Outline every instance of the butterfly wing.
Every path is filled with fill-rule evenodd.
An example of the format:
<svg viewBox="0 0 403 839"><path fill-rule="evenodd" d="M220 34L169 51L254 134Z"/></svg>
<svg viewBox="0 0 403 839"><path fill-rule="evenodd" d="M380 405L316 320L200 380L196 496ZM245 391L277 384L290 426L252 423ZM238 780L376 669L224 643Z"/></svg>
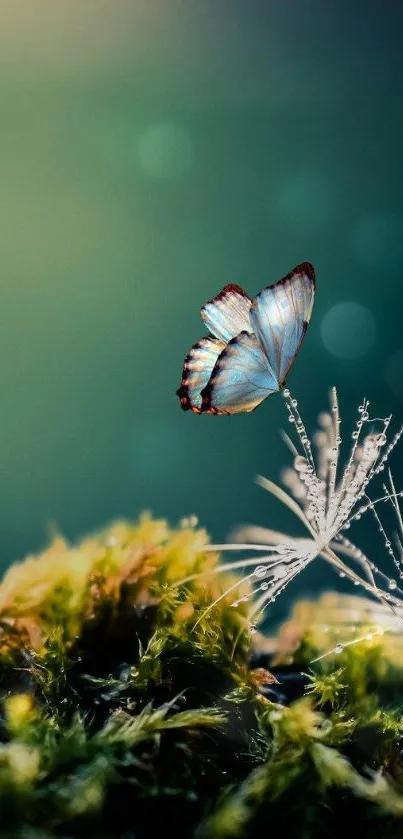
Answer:
<svg viewBox="0 0 403 839"><path fill-rule="evenodd" d="M190 350L184 361L181 385L177 391L180 401L183 410L191 410L196 413L200 413L202 401L201 392L208 382L217 359L222 351L225 347L225 343L213 338L205 337L195 344Z"/></svg>
<svg viewBox="0 0 403 839"><path fill-rule="evenodd" d="M206 326L210 333L220 340L226 343L239 334L242 330L251 331L249 314L252 301L240 286L234 284L230 284L225 286L219 294L213 299L205 304L201 310L201 316Z"/></svg>
<svg viewBox="0 0 403 839"><path fill-rule="evenodd" d="M250 313L252 328L267 358L270 368L280 387L282 387L300 346L308 326L313 306L315 287L315 275L313 266L309 263L303 263L275 284L262 290L253 300Z"/></svg>
<svg viewBox="0 0 403 839"><path fill-rule="evenodd" d="M254 335L243 330L239 335L231 340L219 355L208 383L202 392L202 412L217 414L230 414L253 411L265 398L278 389L278 384L270 372L265 356Z"/></svg>

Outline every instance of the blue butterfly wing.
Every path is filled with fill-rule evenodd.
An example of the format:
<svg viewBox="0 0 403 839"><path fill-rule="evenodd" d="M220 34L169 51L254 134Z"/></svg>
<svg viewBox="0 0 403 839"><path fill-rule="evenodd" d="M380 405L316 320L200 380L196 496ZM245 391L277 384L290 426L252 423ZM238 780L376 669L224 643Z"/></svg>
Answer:
<svg viewBox="0 0 403 839"><path fill-rule="evenodd" d="M190 350L184 361L181 385L177 391L180 401L183 410L191 410L196 413L200 413L202 403L201 392L208 382L218 357L225 347L225 343L213 338L205 337L195 344Z"/></svg>
<svg viewBox="0 0 403 839"><path fill-rule="evenodd" d="M202 412L217 414L232 414L252 411L266 398L272 393L278 390L278 383L273 377L267 363L265 356L254 335L243 331L236 337L232 339L218 357L208 383L202 392Z"/></svg>
<svg viewBox="0 0 403 839"><path fill-rule="evenodd" d="M249 314L252 301L240 286L234 284L230 284L225 286L222 290L215 298L204 305L201 310L201 316L206 326L210 333L223 342L227 343L233 338L237 336L242 330L251 331Z"/></svg>
<svg viewBox="0 0 403 839"><path fill-rule="evenodd" d="M250 313L252 328L265 355L273 375L280 387L282 387L300 346L308 326L313 306L315 289L315 275L313 267L310 263L302 263L285 277L273 285L262 290L253 300Z"/></svg>

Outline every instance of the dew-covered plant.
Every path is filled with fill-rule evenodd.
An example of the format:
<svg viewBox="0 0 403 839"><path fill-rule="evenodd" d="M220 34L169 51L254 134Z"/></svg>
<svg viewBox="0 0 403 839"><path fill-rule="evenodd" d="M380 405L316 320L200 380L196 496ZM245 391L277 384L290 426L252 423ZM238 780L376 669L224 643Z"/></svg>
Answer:
<svg viewBox="0 0 403 839"><path fill-rule="evenodd" d="M271 529L251 526L238 529L231 544L211 546L212 550L254 552L261 554L258 559L254 556L227 563L218 570L248 570L243 579L251 590L243 592L241 582L234 597L234 606L252 599L250 614L254 621L309 564L321 556L341 577L346 578L385 605L392 616L403 614L403 590L398 586L403 574L403 523L398 504L403 492L397 492L389 471L389 487L382 483L375 498L369 495L372 486L378 484L392 452L402 436L403 426L389 436L392 417L371 417L367 398L360 404L348 454L343 463L343 443L338 398L334 387L330 394L330 410L319 414L318 425L311 442L296 401L287 388L284 393L290 426L295 432L293 441L287 433L283 435L293 457L293 464L282 472L283 488L266 478L258 477L258 483L294 513L309 534L305 537L295 538ZM346 534L352 525L366 515L372 515L382 536L390 563L390 573L385 573L373 557L368 557ZM384 503L391 504L396 515L401 536L394 546L387 536L378 509Z"/></svg>

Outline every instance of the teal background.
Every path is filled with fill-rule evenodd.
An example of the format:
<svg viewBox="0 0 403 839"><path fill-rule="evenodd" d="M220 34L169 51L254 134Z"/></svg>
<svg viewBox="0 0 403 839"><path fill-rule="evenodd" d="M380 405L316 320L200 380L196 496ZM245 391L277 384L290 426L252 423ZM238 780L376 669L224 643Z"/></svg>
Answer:
<svg viewBox="0 0 403 839"><path fill-rule="evenodd" d="M329 386L338 385L344 418L352 424L359 399L367 394L376 414L403 416L402 272L403 268L402 117L402 4L298 0L125 0L42 0L29 4L14 1L0 4L0 500L2 564L42 547L54 526L72 539L118 516L136 517L143 508L176 523L182 515L196 513L215 541L224 539L235 525L248 522L300 532L291 516L252 482L257 471L276 479L289 458L277 430L287 422L282 397L273 397L253 414L229 418L201 417L181 412L175 395L186 350L204 333L199 307L227 282L241 283L252 295L305 259L315 263L318 296L308 334L289 381L309 428L326 404ZM396 483L403 482L401 455L395 454ZM335 310L331 307L352 302L364 307Z"/></svg>

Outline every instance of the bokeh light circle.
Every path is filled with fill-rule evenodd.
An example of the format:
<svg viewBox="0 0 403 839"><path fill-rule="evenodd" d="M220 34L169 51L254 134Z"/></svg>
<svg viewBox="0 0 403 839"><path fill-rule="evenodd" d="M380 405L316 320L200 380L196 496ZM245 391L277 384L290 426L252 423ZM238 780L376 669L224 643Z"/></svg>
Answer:
<svg viewBox="0 0 403 839"><path fill-rule="evenodd" d="M332 355L342 359L356 359L365 355L370 350L374 343L376 334L376 326L372 312L367 308L355 302L346 301L335 305L323 317L321 325L321 335L324 346Z"/></svg>
<svg viewBox="0 0 403 839"><path fill-rule="evenodd" d="M385 370L385 380L390 389L395 397L403 402L403 350L399 350L388 359Z"/></svg>
<svg viewBox="0 0 403 839"><path fill-rule="evenodd" d="M193 146L188 132L179 125L168 123L150 126L141 136L138 145L138 158L141 167L146 174L153 178L161 180L178 178L185 174L192 168L194 159Z"/></svg>
<svg viewBox="0 0 403 839"><path fill-rule="evenodd" d="M368 216L362 219L355 230L353 236L353 250L358 261L365 267L381 271L397 269L403 265L403 217L396 214L387 213Z"/></svg>

